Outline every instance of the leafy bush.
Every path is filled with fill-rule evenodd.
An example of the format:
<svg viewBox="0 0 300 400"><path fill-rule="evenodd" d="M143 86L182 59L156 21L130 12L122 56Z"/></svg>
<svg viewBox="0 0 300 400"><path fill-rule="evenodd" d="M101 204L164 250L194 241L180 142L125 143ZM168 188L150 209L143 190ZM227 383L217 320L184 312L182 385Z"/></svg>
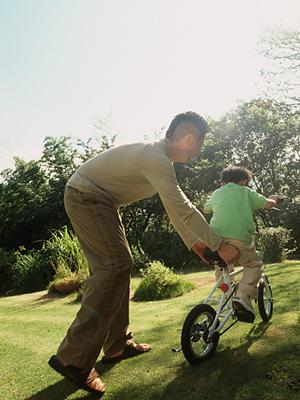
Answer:
<svg viewBox="0 0 300 400"><path fill-rule="evenodd" d="M156 261L151 263L148 267L143 273L143 278L140 284L136 290L134 296L134 300L142 300L146 301L153 300L159 300L169 298L177 297L191 290L195 287L192 283L183 281L180 276L176 274L171 270L158 261Z"/></svg>
<svg viewBox="0 0 300 400"><path fill-rule="evenodd" d="M29 292L46 289L50 282L54 279L54 285L49 285L49 291L56 290L61 293L69 292L79 288L82 286L88 274L88 268L87 261L80 247L79 241L75 235L68 232L67 228L53 232L51 238L44 242L41 250L31 250L25 254L25 249L21 248L15 253L15 261L7 271L6 281L9 282L9 289L14 289L20 292ZM2 269L0 267L0 277Z"/></svg>
<svg viewBox="0 0 300 400"><path fill-rule="evenodd" d="M0 293L4 293L8 291L13 287L12 270L12 265L15 263L16 259L16 255L14 251L10 252L2 248L0 248Z"/></svg>
<svg viewBox="0 0 300 400"><path fill-rule="evenodd" d="M132 244L131 249L132 254L133 258L133 273L138 273L143 271L148 265L150 261L150 259L148 255L139 247Z"/></svg>
<svg viewBox="0 0 300 400"><path fill-rule="evenodd" d="M68 232L67 227L63 230L57 231L52 234L52 238L45 242L43 249L48 254L48 258L52 265L55 271L54 279L48 287L48 292L57 292L63 294L67 294L80 289L83 285L89 273L87 261L82 251L77 237L72 233Z"/></svg>
<svg viewBox="0 0 300 400"><path fill-rule="evenodd" d="M61 263L56 270L56 273L53 281L49 284L48 288L48 292L51 293L56 292L62 294L68 294L78 290L82 288L87 277L87 271L82 269L75 271L76 272L71 271L70 267L64 263Z"/></svg>
<svg viewBox="0 0 300 400"><path fill-rule="evenodd" d="M281 262L286 256L288 252L287 245L291 238L290 231L283 227L274 227L268 228L260 229L257 241L258 248L261 253L264 262Z"/></svg>
<svg viewBox="0 0 300 400"><path fill-rule="evenodd" d="M14 288L18 291L25 292L31 292L45 289L53 274L46 264L41 251L35 250L31 250L26 254L22 254L20 251L16 252L17 259L12 268L12 275L14 284Z"/></svg>
<svg viewBox="0 0 300 400"><path fill-rule="evenodd" d="M44 242L42 249L44 256L53 267L56 272L56 276L59 273L61 278L64 273L68 276L69 272L83 271L88 272L88 268L87 261L81 249L78 239L75 234L69 232L66 226L64 229L52 232L52 237L48 240Z"/></svg>

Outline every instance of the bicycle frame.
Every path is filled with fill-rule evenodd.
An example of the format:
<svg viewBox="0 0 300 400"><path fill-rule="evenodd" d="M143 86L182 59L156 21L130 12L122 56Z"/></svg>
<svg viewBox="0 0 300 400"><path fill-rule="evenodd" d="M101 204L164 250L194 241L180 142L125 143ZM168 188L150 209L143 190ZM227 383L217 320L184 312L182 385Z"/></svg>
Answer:
<svg viewBox="0 0 300 400"><path fill-rule="evenodd" d="M229 273L227 267L220 267L221 275L215 284L211 291L207 297L203 302L203 304L218 304L216 311L216 315L212 324L210 328L208 338L210 338L216 333L220 335L224 333L234 325L238 320L234 315L234 310L232 302L234 296L236 292L238 286L238 282L232 281L233 277L242 273L245 268L241 267ZM266 290L269 298L272 298L272 293L270 292L270 288L267 282L267 277L263 272L266 266L262 266L262 274L260 280L264 281ZM217 289L222 291L221 297L217 300L214 299L214 295ZM233 323L222 332L222 330L230 318L235 319ZM228 311L224 313L224 310L228 310ZM228 304L227 308L224 307Z"/></svg>
<svg viewBox="0 0 300 400"><path fill-rule="evenodd" d="M220 335L226 332L229 328L235 324L238 320L236 319L234 323L221 333L222 330L230 318L234 318L234 310L232 304L233 297L237 289L238 284L230 279L235 276L241 274L244 268L241 267L234 271L229 273L227 267L221 267L221 275L214 286L209 294L203 303L206 304L213 303L217 303L218 305L215 318L210 328L208 337L211 338L216 332ZM221 289L222 293L221 297L217 300L214 301L213 297L217 289ZM224 308L228 304L228 310L224 315ZM217 327L217 325L221 316L222 319Z"/></svg>

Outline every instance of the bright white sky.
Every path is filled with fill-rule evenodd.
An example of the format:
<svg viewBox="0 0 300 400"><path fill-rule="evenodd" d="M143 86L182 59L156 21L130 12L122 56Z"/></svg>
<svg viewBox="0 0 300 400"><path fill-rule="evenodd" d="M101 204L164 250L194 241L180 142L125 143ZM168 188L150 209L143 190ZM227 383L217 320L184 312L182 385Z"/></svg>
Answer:
<svg viewBox="0 0 300 400"><path fill-rule="evenodd" d="M258 95L262 87L259 72L264 62L256 52L259 40L265 28L276 25L293 28L299 24L300 8L299 0L97 0L0 0L0 170L13 166L13 156L17 155L27 160L40 158L44 136L70 135L85 139L96 134L95 120L110 117L110 124L113 132L118 134L120 142L142 140L145 133L150 135L168 125L173 116L182 111L192 110L204 115L219 116L233 107L241 100L248 100Z"/></svg>

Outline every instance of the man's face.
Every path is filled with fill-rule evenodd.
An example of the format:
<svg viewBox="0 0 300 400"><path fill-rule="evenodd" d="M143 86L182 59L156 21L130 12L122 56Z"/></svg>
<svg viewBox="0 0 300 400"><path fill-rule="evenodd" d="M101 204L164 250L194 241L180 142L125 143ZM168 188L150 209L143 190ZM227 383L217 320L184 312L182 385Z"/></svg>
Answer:
<svg viewBox="0 0 300 400"><path fill-rule="evenodd" d="M185 163L186 162L200 154L201 148L203 144L203 138L199 138L199 137L193 134L190 134L183 138L179 148L180 148L180 158L179 162Z"/></svg>

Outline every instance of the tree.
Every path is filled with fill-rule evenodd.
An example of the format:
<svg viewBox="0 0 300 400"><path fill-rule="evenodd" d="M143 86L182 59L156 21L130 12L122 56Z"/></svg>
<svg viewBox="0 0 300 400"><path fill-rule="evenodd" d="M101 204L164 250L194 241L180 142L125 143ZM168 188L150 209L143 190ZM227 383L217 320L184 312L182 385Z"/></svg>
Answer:
<svg viewBox="0 0 300 400"><path fill-rule="evenodd" d="M38 161L31 161L27 162L19 158L15 158L15 169L8 169L3 171L1 175L3 179L0 189L0 239L1 247L12 248L16 248L21 245L30 245L36 240L44 238L44 228L46 223L45 214L45 202L49 194L49 187L46 174Z"/></svg>
<svg viewBox="0 0 300 400"><path fill-rule="evenodd" d="M296 241L299 250L299 224L297 218L300 212L300 134L300 115L294 112L294 108L290 105L272 100L255 100L243 104L234 111L226 115L221 122L222 130L230 133L232 163L244 165L254 172L254 186L257 191L266 195L277 192L283 200L280 213L268 212L270 213L261 212L260 216L265 226L284 226L293 231L293 236Z"/></svg>
<svg viewBox="0 0 300 400"><path fill-rule="evenodd" d="M270 60L271 64L269 68L262 71L262 75L267 79L268 87L272 94L280 100L285 100L292 104L296 105L300 105L300 31L296 30L273 29L268 31L262 42L262 47L261 52L266 58Z"/></svg>
<svg viewBox="0 0 300 400"><path fill-rule="evenodd" d="M231 158L233 163L241 164L251 169L254 173L254 183L259 192L267 194L274 192L279 194L283 197L295 198L299 195L300 179L299 173L300 151L300 139L299 135L300 123L300 116L294 113L292 107L286 104L277 102L273 100L256 100L242 104L232 113L226 115L222 122L224 131L228 131L228 123L230 127L232 147L231 154Z"/></svg>
<svg viewBox="0 0 300 400"><path fill-rule="evenodd" d="M51 230L58 229L65 225L69 225L69 220L66 214L63 203L65 186L68 179L83 161L107 149L114 143L115 136L111 138L101 133L98 136L84 141L76 141L67 136L57 137L45 137L43 151L40 160L25 161L19 158L15 158L15 168L2 171L1 175L2 179L0 186L0 240L1 246L11 250L24 245L29 248L38 246L51 235Z"/></svg>

